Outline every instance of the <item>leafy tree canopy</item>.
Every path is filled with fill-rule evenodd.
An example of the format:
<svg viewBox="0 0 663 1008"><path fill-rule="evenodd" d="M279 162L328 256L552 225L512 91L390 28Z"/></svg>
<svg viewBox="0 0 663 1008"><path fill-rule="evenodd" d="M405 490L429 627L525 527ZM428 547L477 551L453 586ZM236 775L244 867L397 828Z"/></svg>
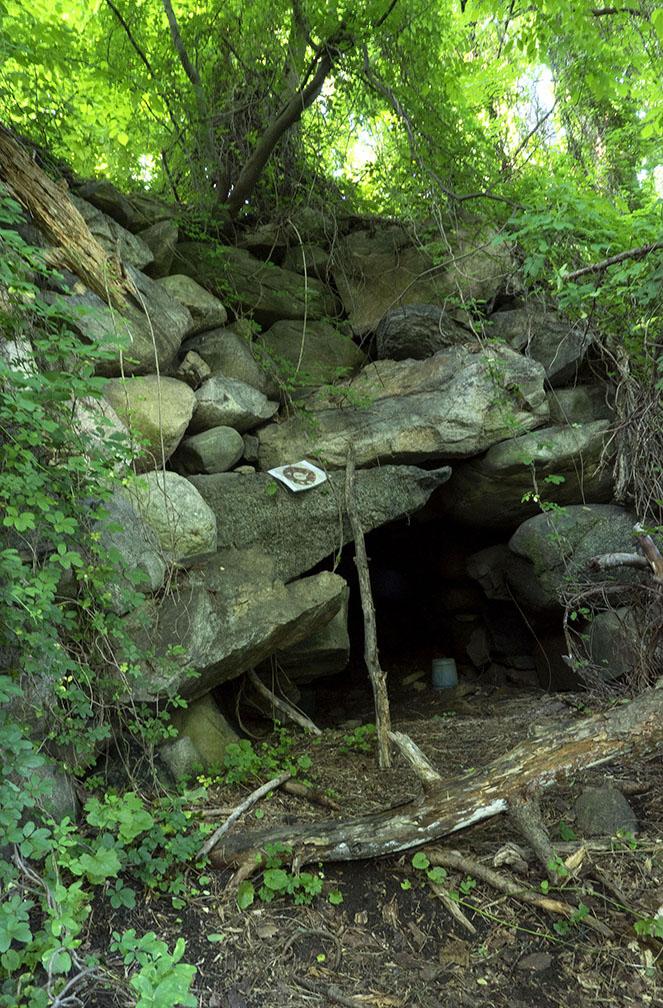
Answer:
<svg viewBox="0 0 663 1008"><path fill-rule="evenodd" d="M248 205L259 213L280 200L343 197L353 209L385 213L421 213L422 203L460 205L503 216L510 204L537 205L552 178L572 192L596 193L631 210L651 204L661 160L661 53L663 10L652 0L625 0L617 6L601 6L600 0L540 0L533 4L502 0L368 0L360 4L333 0L176 0L4 0L0 5L0 114L4 121L66 159L81 175L105 174L127 189L142 184L210 210L235 201L234 214Z"/></svg>

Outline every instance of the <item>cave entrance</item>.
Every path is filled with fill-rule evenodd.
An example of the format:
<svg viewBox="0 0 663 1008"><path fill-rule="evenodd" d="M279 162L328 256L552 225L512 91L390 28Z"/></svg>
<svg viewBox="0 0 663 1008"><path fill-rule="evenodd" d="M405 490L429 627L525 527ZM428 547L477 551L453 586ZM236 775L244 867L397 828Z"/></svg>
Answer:
<svg viewBox="0 0 663 1008"><path fill-rule="evenodd" d="M390 697L397 704L409 693L430 685L432 660L438 658L455 658L460 682L496 686L538 687L537 640L526 618L509 594L501 598L488 598L479 583L468 572L468 558L487 547L505 548L506 533L467 528L447 520L428 520L415 516L390 523L365 534L376 617L380 662L388 677ZM303 687L304 703L314 705L318 721L336 724L348 717L371 718L372 696L364 662L364 622L354 557L355 549L352 542L344 547L335 569L349 584L348 630L350 641L349 667L337 675L313 681Z"/></svg>

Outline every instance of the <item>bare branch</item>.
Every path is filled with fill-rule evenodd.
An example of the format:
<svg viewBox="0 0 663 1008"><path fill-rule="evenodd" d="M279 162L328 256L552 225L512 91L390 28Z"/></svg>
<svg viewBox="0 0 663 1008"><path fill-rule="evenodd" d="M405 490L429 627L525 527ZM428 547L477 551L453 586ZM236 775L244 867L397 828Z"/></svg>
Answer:
<svg viewBox="0 0 663 1008"><path fill-rule="evenodd" d="M645 557L638 554L620 553L613 553L594 557L589 560L587 565L591 570L600 571L610 569L621 566L625 566L643 569L649 568L649 564Z"/></svg>
<svg viewBox="0 0 663 1008"><path fill-rule="evenodd" d="M223 824L206 840L195 856L199 859L207 855L243 813L253 806L260 798L279 787L293 776L290 772L284 772L256 789L248 795L246 799L237 806Z"/></svg>
<svg viewBox="0 0 663 1008"><path fill-rule="evenodd" d="M607 7L605 8L595 9L591 12L593 17L599 17L610 16L618 14L626 14L626 15L639 17L645 20L649 20L648 14L636 8L628 7Z"/></svg>
<svg viewBox="0 0 663 1008"><path fill-rule="evenodd" d="M189 57L180 32L178 22L172 6L171 0L162 0L162 4L168 20L173 45L179 57L183 68L186 74L194 88L202 90L202 83L197 69L191 61Z"/></svg>
<svg viewBox="0 0 663 1008"><path fill-rule="evenodd" d="M610 266L629 259L639 259L659 249L663 248L663 241L659 241L638 248L634 248L605 259L599 262L575 271L566 276L566 280L575 280L582 276L593 273L602 271Z"/></svg>

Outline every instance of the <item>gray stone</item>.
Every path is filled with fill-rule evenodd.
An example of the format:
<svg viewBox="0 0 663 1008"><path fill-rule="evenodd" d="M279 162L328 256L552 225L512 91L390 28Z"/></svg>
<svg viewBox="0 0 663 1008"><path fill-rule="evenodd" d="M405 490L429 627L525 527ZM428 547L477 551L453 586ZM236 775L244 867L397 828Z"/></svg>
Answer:
<svg viewBox="0 0 663 1008"><path fill-rule="evenodd" d="M259 439L254 435L243 435L243 458L246 463L253 464L258 463L259 451Z"/></svg>
<svg viewBox="0 0 663 1008"><path fill-rule="evenodd" d="M220 426L230 426L241 433L245 432L270 419L278 409L278 403L270 401L260 392L243 382L214 373L195 393L196 407L190 427L192 432L196 433Z"/></svg>
<svg viewBox="0 0 663 1008"><path fill-rule="evenodd" d="M213 374L245 383L258 391L268 398L279 398L278 384L267 373L254 357L250 341L243 336L229 329L221 328L208 331L186 340L182 347L182 351L194 351L204 360Z"/></svg>
<svg viewBox="0 0 663 1008"><path fill-rule="evenodd" d="M328 394L317 393L306 400L307 419L298 416L260 430L260 462L263 470L308 456L317 457L329 468L344 467L349 446L353 444L358 467L379 463L410 463L472 456L507 438L544 424L549 414L543 387L543 368L506 347L490 348L478 353L467 346L440 352L424 361L381 361L367 366L356 378L340 384Z"/></svg>
<svg viewBox="0 0 663 1008"><path fill-rule="evenodd" d="M584 837L599 836L612 837L620 831L634 834L638 832L638 823L634 812L622 793L615 788L605 785L597 788L586 788L576 800L575 805L577 831Z"/></svg>
<svg viewBox="0 0 663 1008"><path fill-rule="evenodd" d="M167 219L153 224L138 233L138 237L150 248L154 259L146 271L152 278L161 278L166 277L171 268L179 232L178 224L175 220Z"/></svg>
<svg viewBox="0 0 663 1008"><path fill-rule="evenodd" d="M31 772L34 784L40 786L41 794L37 801L37 807L44 817L51 818L58 824L65 818L75 823L78 815L78 801L72 777L63 769L55 764L48 763L43 766L34 768Z"/></svg>
<svg viewBox="0 0 663 1008"><path fill-rule="evenodd" d="M248 251L259 259L266 260L282 261L287 247L289 227L277 221L271 221L260 225L251 230L244 232L237 242L237 247Z"/></svg>
<svg viewBox="0 0 663 1008"><path fill-rule="evenodd" d="M195 391L205 381L212 375L211 370L204 360L194 351L188 351L184 356L174 376L178 380L185 382L191 388Z"/></svg>
<svg viewBox="0 0 663 1008"><path fill-rule="evenodd" d="M259 549L269 554L274 563L276 576L287 581L312 568L352 539L349 523L343 513L344 473L330 473L328 481L308 491L294 494L267 474L243 475L227 473L211 476L191 476L191 481L216 514L220 549ZM356 473L356 499L360 521L365 532L421 509L434 490L449 478L449 467L432 472L410 467L385 466Z"/></svg>
<svg viewBox="0 0 663 1008"><path fill-rule="evenodd" d="M215 552L217 543L217 525L215 515L192 484L182 476L170 471L148 472L132 483L128 491L139 514L155 533L164 553L176 562Z"/></svg>
<svg viewBox="0 0 663 1008"><path fill-rule="evenodd" d="M0 336L0 358L10 369L27 375L34 374L37 369L31 344L27 338L21 334L8 339L4 331ZM3 297L0 289L0 306L5 311L9 304Z"/></svg>
<svg viewBox="0 0 663 1008"><path fill-rule="evenodd" d="M188 426L196 405L196 396L188 385L173 378L149 375L109 381L104 390L104 397L114 409L120 419L128 428L137 442L143 446L139 459L139 467L145 470L159 467L174 453Z"/></svg>
<svg viewBox="0 0 663 1008"><path fill-rule="evenodd" d="M560 510L541 514L527 520L520 526L509 541L510 557L507 563L507 580L516 598L528 608L543 609L556 609L565 586L572 585L577 578L587 582L600 580L627 585L641 582L644 572L622 567L599 572L591 572L586 565L592 557L612 552L634 552L633 528L637 520L633 513L619 506L597 504L593 505L569 505Z"/></svg>
<svg viewBox="0 0 663 1008"><path fill-rule="evenodd" d="M128 611L127 594L133 591L157 591L163 584L166 568L165 557L154 532L141 518L125 490L117 489L109 501L103 503L108 516L99 523L102 545L108 550L116 551L120 559L116 577L107 587L114 610L122 615ZM141 575L141 581L136 589L130 576L137 572Z"/></svg>
<svg viewBox="0 0 663 1008"><path fill-rule="evenodd" d="M356 373L366 362L366 356L353 342L349 336L330 324L323 321L302 322L287 320L276 323L261 336L258 345L273 361L273 371L282 372L285 363L285 373L281 376L284 382L295 379L298 387L312 389Z"/></svg>
<svg viewBox="0 0 663 1008"><path fill-rule="evenodd" d="M188 337L225 325L227 318L227 312L221 301L198 284L190 277L179 273L161 277L158 282L168 295L187 308L192 318L192 325L187 334Z"/></svg>
<svg viewBox="0 0 663 1008"><path fill-rule="evenodd" d="M303 640L329 621L342 605L346 585L342 578L327 571L287 585L274 579L272 562L258 551L220 553L177 583L177 593L170 593L156 604L149 598L124 624L143 655L142 675L131 688L134 701L152 701L177 695L194 698L254 667L275 652Z"/></svg>
<svg viewBox="0 0 663 1008"><path fill-rule="evenodd" d="M225 426L218 426L184 439L181 443L172 460L174 466L186 475L222 473L231 469L244 454L244 439L235 429Z"/></svg>
<svg viewBox="0 0 663 1008"><path fill-rule="evenodd" d="M334 279L355 334L364 335L375 329L380 321L392 308L409 304L431 304L443 308L476 301L491 301L504 286L508 275L512 270L510 255L505 245L491 245L491 236L468 232L459 233L452 237L448 255L442 257L447 266L437 266L434 257L423 247L419 246L401 225L379 225L374 228L355 231L339 242L334 253Z"/></svg>
<svg viewBox="0 0 663 1008"><path fill-rule="evenodd" d="M590 663L587 675L588 680L611 681L623 677L631 683L641 670L641 661L647 649L647 635L641 615L629 607L621 607L594 614L588 627L585 638L587 653ZM663 668L663 642L661 640L657 655L653 656L654 663Z"/></svg>
<svg viewBox="0 0 663 1008"><path fill-rule="evenodd" d="M85 221L91 233L104 250L111 255L117 255L122 262L140 270L151 265L154 259L150 246L140 237L133 234L112 218L81 198L71 194L70 199Z"/></svg>
<svg viewBox="0 0 663 1008"><path fill-rule="evenodd" d="M198 699L189 703L186 709L175 711L171 716L171 722L178 732L178 738L160 748L159 754L167 765L174 779L190 778L201 769L205 771L216 771L223 770L225 752L228 745L238 741L238 736L220 711L212 695L208 693Z"/></svg>
<svg viewBox="0 0 663 1008"><path fill-rule="evenodd" d="M330 255L329 251L319 245L308 242L303 244L291 247L287 250L283 263L284 268L304 275L316 277L323 282L328 281L331 268Z"/></svg>
<svg viewBox="0 0 663 1008"><path fill-rule="evenodd" d="M311 277L306 283L302 276L269 263L261 262L244 250L228 246L212 246L208 243L188 242L177 245L175 265L179 272L191 276L206 288L222 298L230 294L235 304L245 312L251 314L260 325L266 327L281 319L306 318L313 319L337 315L338 307L334 295L323 283Z"/></svg>
<svg viewBox="0 0 663 1008"><path fill-rule="evenodd" d="M523 498L538 493L541 501L564 505L583 500L587 503L607 503L613 498L613 486L611 460L608 450L611 434L610 423L604 420L575 427L547 427L494 445L484 456L455 466L448 488L435 502L439 512L463 523L485 527L508 528L541 510L540 502L531 496L529 500Z"/></svg>
<svg viewBox="0 0 663 1008"><path fill-rule="evenodd" d="M477 552L468 557L466 567L469 576L478 581L486 596L491 599L504 600L511 598L506 582L505 569L510 553L507 544L497 544Z"/></svg>
<svg viewBox="0 0 663 1008"><path fill-rule="evenodd" d="M76 188L76 194L107 214L119 223L133 232L139 231L159 221L175 217L178 210L146 194L137 194L127 195L120 192L112 183L105 179L87 180Z"/></svg>
<svg viewBox="0 0 663 1008"><path fill-rule="evenodd" d="M560 388L552 390L547 394L549 405L551 422L557 424L591 423L596 420L609 420L614 418L614 410L610 404L612 397L609 390L605 386L593 385L579 385L572 388Z"/></svg>
<svg viewBox="0 0 663 1008"><path fill-rule="evenodd" d="M350 651L350 642L347 623L347 617L349 590L346 590L341 608L327 625L307 639L285 651L278 652L276 656L279 665L286 673L289 679L297 683L308 683L320 678L341 672L347 667Z"/></svg>
<svg viewBox="0 0 663 1008"><path fill-rule="evenodd" d="M542 364L545 369L547 379L551 386L563 386L574 381L578 374L580 366L594 339L583 322L573 323L552 311L522 308L499 312L489 317L487 329L490 336L505 341L514 348Z"/></svg>
<svg viewBox="0 0 663 1008"><path fill-rule="evenodd" d="M80 439L82 448L86 455L94 454L98 457L116 458L115 471L120 472L128 466L131 452L130 436L125 426L110 403L104 399L87 397L75 399L72 403L72 415L71 426Z"/></svg>
<svg viewBox="0 0 663 1008"><path fill-rule="evenodd" d="M404 360L411 359L422 360L446 348L474 340L471 333L456 322L446 311L435 305L421 304L409 304L391 309L379 323L376 334L377 355L379 359Z"/></svg>
<svg viewBox="0 0 663 1008"><path fill-rule="evenodd" d="M74 326L87 338L118 350L118 357L112 361L104 361L98 367L99 373L110 377L152 373L157 363L161 373L167 372L174 362L183 338L191 325L191 318L186 308L173 299L154 281L127 265L127 274L139 291L143 305L128 305L122 313L110 309L105 302L76 279L71 282L71 293L51 297L53 301L61 300L68 315L74 315Z"/></svg>

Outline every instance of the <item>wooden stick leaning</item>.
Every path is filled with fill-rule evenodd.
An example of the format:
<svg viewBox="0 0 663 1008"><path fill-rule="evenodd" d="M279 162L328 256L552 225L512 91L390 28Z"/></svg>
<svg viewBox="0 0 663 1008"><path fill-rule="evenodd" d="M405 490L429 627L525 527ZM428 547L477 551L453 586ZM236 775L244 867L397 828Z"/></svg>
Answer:
<svg viewBox="0 0 663 1008"><path fill-rule="evenodd" d="M288 771L283 773L257 788L238 806L234 810L222 825L206 840L197 853L196 858L205 857L216 845L221 838L226 833L242 814L253 806L258 800L271 791L277 788L291 778L292 774Z"/></svg>
<svg viewBox="0 0 663 1008"><path fill-rule="evenodd" d="M263 698L269 702L272 707L279 711L290 720L298 725L308 732L317 736L321 736L322 732L313 722L285 699L277 697L260 679L254 669L249 669L246 674L249 681L256 690Z"/></svg>
<svg viewBox="0 0 663 1008"><path fill-rule="evenodd" d="M390 713L385 674L379 665L375 612L371 589L369 569L364 536L354 496L354 482L355 466L354 449L350 446L347 457L345 489L345 503L355 545L355 563L357 568L364 621L364 634L365 638L364 657L373 691L375 708L378 749L378 764L381 770L391 766L390 734Z"/></svg>

